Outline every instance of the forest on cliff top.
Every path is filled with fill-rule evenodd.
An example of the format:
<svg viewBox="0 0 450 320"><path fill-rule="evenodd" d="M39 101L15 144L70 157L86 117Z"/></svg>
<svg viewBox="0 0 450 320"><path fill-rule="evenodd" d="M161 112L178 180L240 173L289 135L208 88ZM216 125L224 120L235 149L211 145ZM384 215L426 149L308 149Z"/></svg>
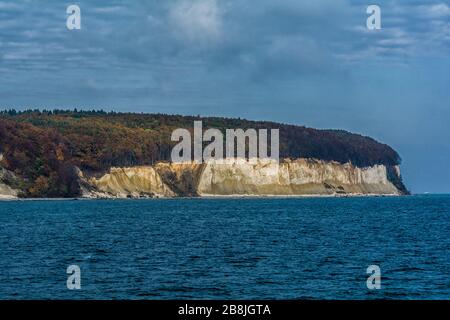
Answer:
<svg viewBox="0 0 450 320"><path fill-rule="evenodd" d="M99 111L80 111L70 110L29 110L20 112L13 110L0 111L0 151L3 155L0 166L13 172L21 179L20 185L15 186L23 191L24 197L71 197L78 196L80 191L77 180L76 167L88 172L104 172L114 166L150 165L160 161L169 161L172 148L176 143L170 140L172 131L178 128L192 129L194 121L203 120L203 129L216 128L221 130L230 129L280 129L280 158L312 158L343 163L350 162L359 167L365 167L377 164L392 165L400 164L401 160L397 152L387 145L378 142L373 139L341 130L320 130L299 126L262 121L251 121L242 119L158 114L122 113Z"/></svg>

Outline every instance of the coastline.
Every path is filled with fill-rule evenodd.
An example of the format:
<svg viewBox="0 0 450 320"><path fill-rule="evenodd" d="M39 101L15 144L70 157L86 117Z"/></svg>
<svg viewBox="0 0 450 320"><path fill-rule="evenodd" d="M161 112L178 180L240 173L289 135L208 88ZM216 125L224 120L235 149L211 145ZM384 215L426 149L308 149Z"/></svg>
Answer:
<svg viewBox="0 0 450 320"><path fill-rule="evenodd" d="M297 199L316 198L371 198L394 197L403 197L409 195L391 194L331 194L327 195L323 194L288 195L243 195L236 194L232 195L204 195L196 197L151 197L129 198L112 197L98 198L83 197L75 198L0 198L0 202L12 202L45 201L94 201L117 200L139 201L144 200L171 200L184 199L182 200L191 199L203 199L207 200L214 199L292 199L299 198Z"/></svg>

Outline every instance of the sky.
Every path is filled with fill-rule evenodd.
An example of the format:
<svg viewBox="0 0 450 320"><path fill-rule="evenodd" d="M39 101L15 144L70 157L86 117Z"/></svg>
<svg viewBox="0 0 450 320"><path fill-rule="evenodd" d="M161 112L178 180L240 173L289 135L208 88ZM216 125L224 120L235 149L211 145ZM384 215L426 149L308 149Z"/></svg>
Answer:
<svg viewBox="0 0 450 320"><path fill-rule="evenodd" d="M450 0L379 0L375 3L359 0L204 0L64 1L0 0L0 108L77 108L154 113L238 117L256 120L268 120L320 128L342 129L372 137L393 147L402 156L402 171L405 183L412 192L450 193ZM66 26L66 8L73 3L81 8L81 30L68 30ZM381 30L368 30L366 8L376 3L381 9Z"/></svg>

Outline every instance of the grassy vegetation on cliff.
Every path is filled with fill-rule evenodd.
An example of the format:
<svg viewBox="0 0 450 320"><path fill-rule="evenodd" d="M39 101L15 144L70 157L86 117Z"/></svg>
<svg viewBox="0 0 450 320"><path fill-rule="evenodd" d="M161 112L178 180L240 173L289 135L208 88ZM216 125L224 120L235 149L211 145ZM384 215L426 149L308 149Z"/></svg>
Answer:
<svg viewBox="0 0 450 320"><path fill-rule="evenodd" d="M162 160L169 160L174 143L170 141L171 132L177 128L192 128L194 120L202 120L204 129L211 128L226 129L231 128L280 129L280 158L314 158L324 160L333 160L343 163L350 162L361 167L371 166L376 164L395 165L400 164L400 157L392 148L369 138L339 130L319 130L298 126L279 124L271 122L249 121L240 119L214 118L158 114L121 113L98 111L68 111L58 110L48 111L30 110L22 112L7 110L0 113L0 151L4 156L0 165L16 174L23 179L22 189L26 197L66 197L77 196L79 192L75 166L89 172L107 171L111 166L149 165Z"/></svg>

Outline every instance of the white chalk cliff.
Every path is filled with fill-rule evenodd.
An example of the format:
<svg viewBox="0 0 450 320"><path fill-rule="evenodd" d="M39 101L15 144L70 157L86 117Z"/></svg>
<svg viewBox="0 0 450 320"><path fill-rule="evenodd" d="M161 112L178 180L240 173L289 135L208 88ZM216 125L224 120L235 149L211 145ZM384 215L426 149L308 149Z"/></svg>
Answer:
<svg viewBox="0 0 450 320"><path fill-rule="evenodd" d="M20 191L11 186L11 184L13 184L18 180L14 173L0 166L0 199L13 199L17 198L20 192ZM3 160L3 156L4 155L0 154L0 161Z"/></svg>
<svg viewBox="0 0 450 320"><path fill-rule="evenodd" d="M85 180L83 173L79 172L79 176L83 181L81 188L83 196L90 198L130 198L153 197L171 197L176 195L163 182L160 176L153 167L148 166L146 167L118 168L111 168L109 172L99 178L93 177Z"/></svg>
<svg viewBox="0 0 450 320"><path fill-rule="evenodd" d="M202 164L190 163L159 163L153 166L140 166L128 168L111 168L109 172L103 175L95 177L85 177L83 173L79 173L82 192L84 197L97 198L109 197L120 198L194 196L287 196L320 195L403 195L406 191L402 187L399 166L387 167L383 165L377 165L365 168L356 167L351 164L343 164L311 159L283 160L279 163L272 160L255 160L250 162L243 159L227 159L223 160L212 160Z"/></svg>

